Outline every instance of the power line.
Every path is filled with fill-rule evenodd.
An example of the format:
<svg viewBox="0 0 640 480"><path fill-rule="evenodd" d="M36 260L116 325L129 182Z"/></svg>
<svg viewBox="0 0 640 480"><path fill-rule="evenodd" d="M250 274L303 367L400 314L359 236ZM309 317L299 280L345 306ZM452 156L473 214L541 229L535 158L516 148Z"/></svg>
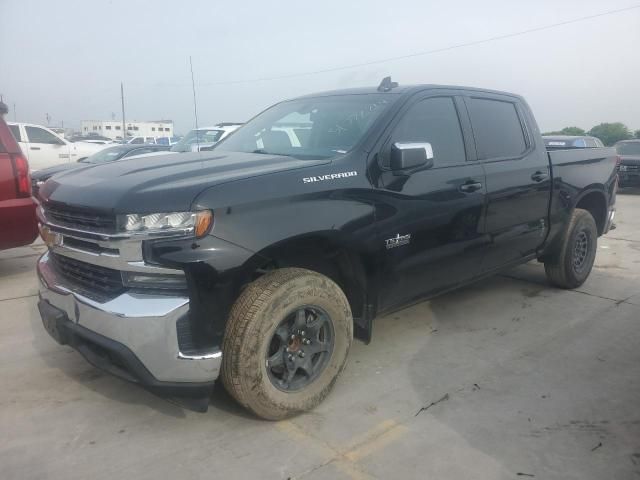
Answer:
<svg viewBox="0 0 640 480"><path fill-rule="evenodd" d="M505 34L474 41L457 44L445 47L381 59L365 62L328 68L310 71L250 79L223 81L217 82L201 83L202 86L217 86L260 82L278 80L327 73L379 64L438 53L506 39L577 23L597 18L620 13L640 8L640 4L614 10L607 11L592 15L577 18L565 21Z"/></svg>

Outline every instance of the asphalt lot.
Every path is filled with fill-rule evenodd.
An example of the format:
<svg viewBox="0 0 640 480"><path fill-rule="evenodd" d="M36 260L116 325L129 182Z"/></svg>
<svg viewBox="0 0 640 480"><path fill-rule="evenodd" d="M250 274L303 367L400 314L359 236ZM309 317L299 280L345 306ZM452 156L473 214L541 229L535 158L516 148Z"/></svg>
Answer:
<svg viewBox="0 0 640 480"><path fill-rule="evenodd" d="M362 479L414 478L459 479L640 479L640 190L618 194L617 229L600 239L596 266L588 282L575 292L548 287L541 264L531 263L480 284L377 320L372 345L354 344L347 369L330 397L316 410L288 421L273 423L254 419L235 405L220 387L215 391L207 414L185 411L137 387L96 370L71 349L57 345L43 330L36 307L37 289L34 266L42 244L0 253L0 477L8 479L155 479L159 478Z"/></svg>

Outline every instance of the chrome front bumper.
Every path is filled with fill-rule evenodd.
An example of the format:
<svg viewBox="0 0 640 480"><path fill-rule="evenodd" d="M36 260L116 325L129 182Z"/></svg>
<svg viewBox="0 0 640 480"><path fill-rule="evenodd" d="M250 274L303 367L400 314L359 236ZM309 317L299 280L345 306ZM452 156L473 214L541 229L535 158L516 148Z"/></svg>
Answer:
<svg viewBox="0 0 640 480"><path fill-rule="evenodd" d="M218 376L223 355L218 347L195 355L182 353L179 347L176 322L189 312L189 299L185 296L176 296L146 293L126 292L102 303L87 297L76 291L56 273L49 259L49 253L45 253L38 261L37 270L40 283L40 298L65 314L69 322L120 344L130 351L149 372L157 384L170 383L174 385L178 383L212 383Z"/></svg>

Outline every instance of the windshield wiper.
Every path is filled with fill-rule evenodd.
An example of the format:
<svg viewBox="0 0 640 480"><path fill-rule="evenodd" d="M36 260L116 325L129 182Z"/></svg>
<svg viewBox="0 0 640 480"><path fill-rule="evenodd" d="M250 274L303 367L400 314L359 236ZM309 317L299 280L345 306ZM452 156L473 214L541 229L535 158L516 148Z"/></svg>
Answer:
<svg viewBox="0 0 640 480"><path fill-rule="evenodd" d="M259 154L264 154L268 155L279 156L292 157L292 154L278 153L266 151L265 149L257 149L253 151L250 153Z"/></svg>

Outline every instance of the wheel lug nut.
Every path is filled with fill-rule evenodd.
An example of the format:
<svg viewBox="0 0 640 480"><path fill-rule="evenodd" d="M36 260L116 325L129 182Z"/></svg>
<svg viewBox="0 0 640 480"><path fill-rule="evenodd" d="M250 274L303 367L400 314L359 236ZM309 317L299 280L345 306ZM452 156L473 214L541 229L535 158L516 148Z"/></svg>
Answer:
<svg viewBox="0 0 640 480"><path fill-rule="evenodd" d="M293 361L294 357L294 356L290 354L289 356L288 354L288 359L289 361Z"/></svg>
<svg viewBox="0 0 640 480"><path fill-rule="evenodd" d="M310 340L305 338L303 341L303 344L308 345L311 343Z"/></svg>
<svg viewBox="0 0 640 480"><path fill-rule="evenodd" d="M303 336L305 335L305 331L303 330L299 333Z"/></svg>
<svg viewBox="0 0 640 480"><path fill-rule="evenodd" d="M304 358L305 354L304 351L300 351L299 353L299 357Z"/></svg>
<svg viewBox="0 0 640 480"><path fill-rule="evenodd" d="M290 336L291 340L294 340L295 338L295 334L293 334Z"/></svg>

